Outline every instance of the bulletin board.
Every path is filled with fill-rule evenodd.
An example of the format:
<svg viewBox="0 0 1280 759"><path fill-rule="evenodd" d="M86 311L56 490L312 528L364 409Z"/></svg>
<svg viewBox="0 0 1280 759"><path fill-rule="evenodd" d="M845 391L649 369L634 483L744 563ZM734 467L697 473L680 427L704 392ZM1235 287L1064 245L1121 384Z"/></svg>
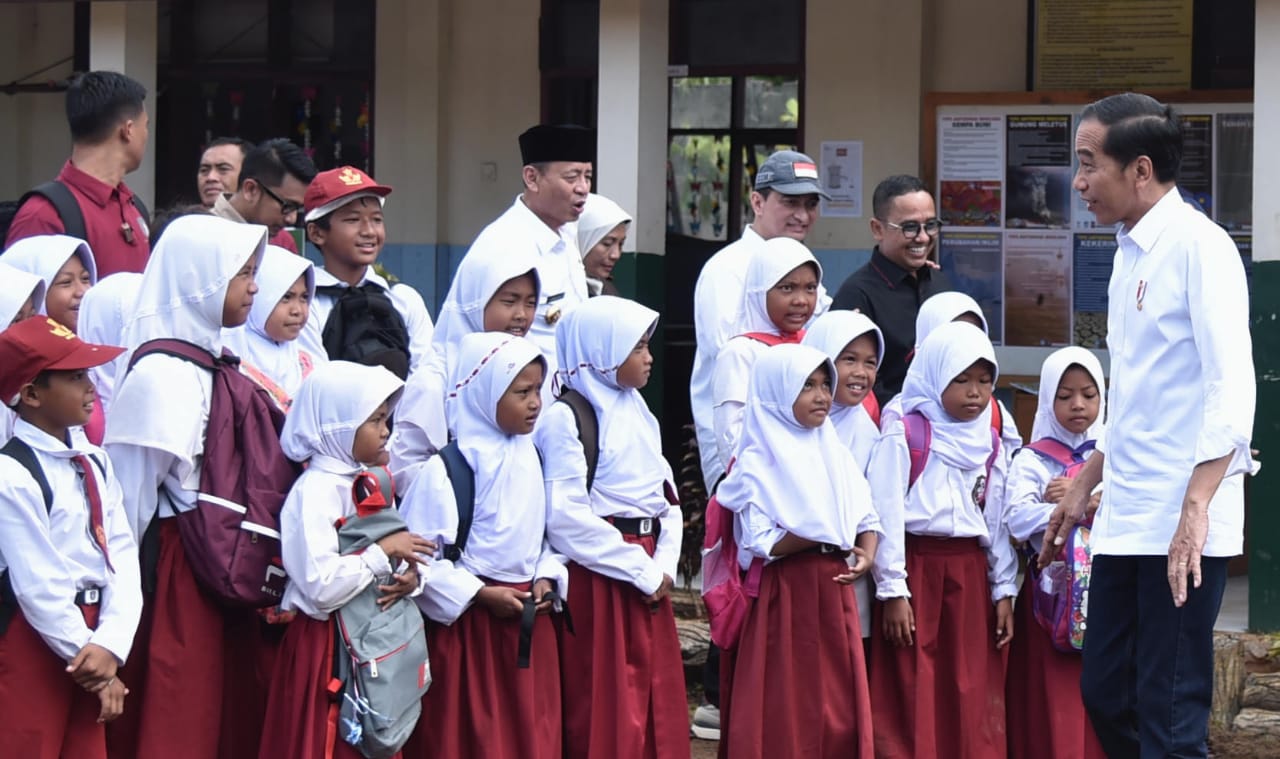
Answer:
<svg viewBox="0 0 1280 759"><path fill-rule="evenodd" d="M1016 374L1037 375L1041 360L1055 348L1072 344L1094 349L1105 349L1107 290L1116 243L1114 227L1098 224L1071 186L1075 170L1074 132L1081 109L1107 93L937 93L926 96L921 148L923 180L933 188L943 226L938 248L939 262L956 288L969 294L982 305L1005 371L1006 357L1016 358ZM1251 91L1157 93L1162 102L1172 103L1181 115L1184 132L1184 156L1179 184L1184 196L1230 232L1249 267L1251 244L1253 106Z"/></svg>

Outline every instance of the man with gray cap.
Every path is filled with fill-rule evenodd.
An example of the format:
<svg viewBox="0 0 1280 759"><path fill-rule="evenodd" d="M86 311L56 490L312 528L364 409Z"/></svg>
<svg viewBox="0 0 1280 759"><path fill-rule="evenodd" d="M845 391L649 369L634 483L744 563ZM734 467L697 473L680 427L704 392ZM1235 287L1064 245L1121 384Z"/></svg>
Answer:
<svg viewBox="0 0 1280 759"><path fill-rule="evenodd" d="M696 350L691 379L690 397L705 484L709 493L726 470L718 454L713 424L712 380L717 356L725 343L738 334L739 311L744 297L746 272L752 256L764 247L765 240L786 236L803 243L817 214L820 197L830 199L818 182L817 164L808 155L794 151L783 150L773 153L758 169L750 199L754 218L739 239L714 254L702 268L696 284L694 309ZM694 716L693 732L698 738L719 739L718 682L718 657L713 654L708 660L708 670L704 676L709 703L699 707ZM820 283L814 317L827 310L831 301Z"/></svg>

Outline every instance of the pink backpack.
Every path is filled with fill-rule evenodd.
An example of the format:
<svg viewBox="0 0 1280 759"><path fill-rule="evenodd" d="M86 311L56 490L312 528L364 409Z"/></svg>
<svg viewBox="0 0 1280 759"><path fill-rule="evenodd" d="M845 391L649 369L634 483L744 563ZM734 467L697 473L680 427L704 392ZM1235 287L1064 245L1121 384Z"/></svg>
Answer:
<svg viewBox="0 0 1280 759"><path fill-rule="evenodd" d="M1042 570L1037 568L1035 555L1028 553L1028 582L1033 583L1031 598L1033 615L1039 625L1047 632L1055 649L1067 653L1079 653L1083 648L1086 629L1088 590L1091 572L1091 555L1090 536L1092 519L1088 518L1071 529L1064 544L1052 562ZM1086 461L1085 454L1094 448L1094 441L1089 441L1076 450L1055 439L1043 438L1025 447L1064 468L1063 476L1074 479Z"/></svg>
<svg viewBox="0 0 1280 759"><path fill-rule="evenodd" d="M909 449L910 459L908 489L913 486L924 470L931 447L932 434L930 421L920 411L912 411L902 417L905 439ZM982 491L976 499L980 509L985 509L987 490L995 460L1001 449L1001 435L999 427L993 423L991 428L992 450L985 463L986 476Z"/></svg>
<svg viewBox="0 0 1280 759"><path fill-rule="evenodd" d="M720 505L716 497L712 496L706 507L702 570L702 595L708 611L711 641L722 650L731 651L736 648L753 601L758 595L764 561L760 557L753 558L744 577L738 561L738 549L734 532L734 513ZM727 469L733 469L731 460Z"/></svg>

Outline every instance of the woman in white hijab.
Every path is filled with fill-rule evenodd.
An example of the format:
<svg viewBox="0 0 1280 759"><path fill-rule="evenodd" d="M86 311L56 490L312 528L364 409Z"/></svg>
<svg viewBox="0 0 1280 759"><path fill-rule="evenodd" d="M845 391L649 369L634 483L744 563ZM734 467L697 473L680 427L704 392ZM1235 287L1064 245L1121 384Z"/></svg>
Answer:
<svg viewBox="0 0 1280 759"><path fill-rule="evenodd" d="M81 300L89 289L97 283L97 270L92 251L85 241L64 235L41 235L16 241L0 257L1 262L41 278L46 283L45 298L37 304L37 314L47 315L78 333L78 316Z"/></svg>
<svg viewBox="0 0 1280 759"><path fill-rule="evenodd" d="M1016 592L1017 559L1005 529L1005 459L991 422L991 392L999 373L993 347L982 330L962 321L940 325L923 341L908 370L902 393L903 411L919 439L908 439L903 418L893 421L877 444L868 470L872 493L886 533L873 573L882 612L872 636L871 680L878 752L895 756L1005 756L1005 709L1003 701L991 695L1004 693L1003 648L1013 636L1012 599ZM921 702L916 693L953 692L954 698Z"/></svg>
<svg viewBox="0 0 1280 759"><path fill-rule="evenodd" d="M405 755L482 756L498 759L558 759L562 756L561 688L556 633L549 616L554 600L548 594L567 592L568 572L545 539L546 506L541 464L530 434L541 406L540 387L547 367L536 345L527 338L490 331L462 337L446 403L450 426L456 433L457 450L474 475L473 521L464 545L459 547L459 506L441 454L429 459L405 494L400 508L411 530L441 545L443 554L432 562L429 581L416 601L429 620L428 644L432 654L433 685L424 698L422 715ZM531 628L527 668L517 667L522 612L527 604L539 610Z"/></svg>
<svg viewBox="0 0 1280 759"><path fill-rule="evenodd" d="M618 291L611 279L613 269L622 254L622 249L632 217L615 202L599 194L589 194L582 213L578 220L578 245L587 279L589 293L591 297L602 295L617 295Z"/></svg>
<svg viewBox="0 0 1280 759"><path fill-rule="evenodd" d="M241 359L241 371L265 389L282 410L288 411L293 396L316 362L316 358L300 346L298 339L308 319L310 303L315 291L314 267L308 259L277 246L267 245L256 280L259 290L247 322L243 326L226 329L224 333L224 345ZM320 356L319 361L326 361L328 356Z"/></svg>
<svg viewBox="0 0 1280 759"><path fill-rule="evenodd" d="M254 755L265 697L254 666L222 666L228 629L257 630L258 620L254 610L223 608L197 585L176 526L175 516L196 507L213 383L213 373L184 359L153 352L140 358L116 384L105 442L123 489L126 511L140 543L155 520L159 547L154 596L149 597L135 650L142 673L139 702L134 706L139 724L136 754L160 756L212 756L219 745L236 756ZM253 278L263 253L267 231L263 226L237 223L206 215L190 215L172 221L150 256L123 339L131 355L149 341L162 338L181 339L217 356L222 352L222 329L247 320L256 288ZM237 647L250 647L257 636L237 635ZM146 638L147 618L155 620Z"/></svg>
<svg viewBox="0 0 1280 759"><path fill-rule="evenodd" d="M131 272L121 272L105 278L87 292L80 303L79 335L84 341L107 345L123 345L125 324L132 313L143 274ZM89 371L99 398L105 407L109 408L117 378L124 369L124 355L115 360Z"/></svg>
<svg viewBox="0 0 1280 759"><path fill-rule="evenodd" d="M571 559L569 605L579 619L589 619L561 649L566 756L590 756L595 745L644 747L644 757L688 757L689 745L683 667L670 598L683 536L683 515L674 495L673 473L662 455L659 425L639 392L649 379L652 360L647 344L657 325L658 313L633 301L604 294L578 305L563 318L557 329L561 388L581 395L595 419L597 457L593 481L588 487L588 466L574 411L567 403L554 403L543 414L533 437L543 457L548 501L548 538L553 548Z"/></svg>
<svg viewBox="0 0 1280 759"><path fill-rule="evenodd" d="M722 746L730 757L834 756L872 758L871 707L856 598L849 584L874 562L880 527L865 479L826 417L835 370L828 358L818 349L801 345L781 345L764 353L752 368L746 418L733 466L716 493L721 506L734 514L741 567L759 574L759 594L751 606L734 656L730 686L721 694Z"/></svg>
<svg viewBox="0 0 1280 759"><path fill-rule="evenodd" d="M1038 552L1049 517L1075 471L1071 471L1042 448L1046 443L1073 462L1073 470L1091 454L1103 426L1105 407L1103 370L1097 358L1087 349L1072 346L1053 352L1042 365L1037 410L1030 446L1023 448L1011 463L1008 489L1009 509L1007 519L1011 536ZM1012 756L1041 756L1047 759L1102 759L1105 755L1085 712L1079 688L1064 688L1060 684L1080 682L1082 663L1080 654L1055 650L1048 632L1037 623L1033 614L1033 588L1040 573L1028 572L1015 608L1015 626L1019 632L1010 649L1010 670L1007 692L1010 749ZM1095 492L1091 505L1096 510L1101 490Z"/></svg>

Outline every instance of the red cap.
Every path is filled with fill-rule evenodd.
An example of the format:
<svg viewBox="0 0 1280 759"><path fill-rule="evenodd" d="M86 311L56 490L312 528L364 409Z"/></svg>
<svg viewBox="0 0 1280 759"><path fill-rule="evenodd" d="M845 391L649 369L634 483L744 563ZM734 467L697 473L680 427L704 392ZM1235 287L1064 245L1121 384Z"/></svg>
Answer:
<svg viewBox="0 0 1280 759"><path fill-rule="evenodd" d="M33 316L0 332L0 400L10 405L23 386L33 381L40 372L47 370L67 370L86 369L104 364L114 359L124 352L124 348L84 343L68 328L47 316Z"/></svg>
<svg viewBox="0 0 1280 759"><path fill-rule="evenodd" d="M393 191L391 187L376 183L374 179L360 169L350 166L345 166L318 173L309 185L304 196L304 221L309 222L326 215L336 209L355 196L374 196L381 199Z"/></svg>

